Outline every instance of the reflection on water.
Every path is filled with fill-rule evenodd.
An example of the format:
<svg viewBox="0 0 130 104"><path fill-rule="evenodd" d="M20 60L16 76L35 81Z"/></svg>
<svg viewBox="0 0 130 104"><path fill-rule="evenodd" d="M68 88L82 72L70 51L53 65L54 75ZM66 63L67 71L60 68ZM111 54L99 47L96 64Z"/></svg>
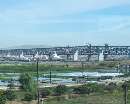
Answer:
<svg viewBox="0 0 130 104"><path fill-rule="evenodd" d="M70 73L58 73L54 75L60 76L64 76L68 77L66 76L71 77L80 77L84 75L84 76L95 77L109 76L115 76L124 75L121 73L107 73L93 72L74 72Z"/></svg>
<svg viewBox="0 0 130 104"><path fill-rule="evenodd" d="M72 79L77 78L84 76L82 77L86 78L91 77L91 78L95 78L106 77L104 76L109 77L115 77L121 75L123 75L123 73L109 72L111 73L105 72L107 73L103 72L105 73L101 72L73 72L69 73L53 73L52 76L51 81L52 79L52 83L59 84L71 84L75 83L75 80ZM0 80L0 86L7 86L9 84L9 80L12 79L15 81L13 82L16 86L20 84L19 83L18 81L20 74L18 73L13 74L15 73L5 73L7 74L3 73L0 73L0 75L4 75L3 74L7 76L4 78L8 78L8 80ZM42 83L49 83L50 81L49 74L45 74L44 77L39 77L39 81ZM95 82L95 80L90 80L92 81L87 80L87 82ZM35 76L34 79L35 80L36 80Z"/></svg>

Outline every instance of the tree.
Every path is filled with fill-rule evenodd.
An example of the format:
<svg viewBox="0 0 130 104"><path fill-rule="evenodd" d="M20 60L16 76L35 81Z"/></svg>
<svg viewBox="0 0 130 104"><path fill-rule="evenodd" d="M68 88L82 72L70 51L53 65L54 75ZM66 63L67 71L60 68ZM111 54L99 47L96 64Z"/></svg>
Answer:
<svg viewBox="0 0 130 104"><path fill-rule="evenodd" d="M32 75L28 73L25 73L21 75L19 81L21 84L22 89L26 91L28 93L26 94L25 95L25 99L34 99L36 97L37 93L37 87L35 81L33 79Z"/></svg>
<svg viewBox="0 0 130 104"><path fill-rule="evenodd" d="M32 75L28 73L25 73L21 75L19 81L21 84L22 89L28 92L32 92L36 91L36 84L32 77Z"/></svg>

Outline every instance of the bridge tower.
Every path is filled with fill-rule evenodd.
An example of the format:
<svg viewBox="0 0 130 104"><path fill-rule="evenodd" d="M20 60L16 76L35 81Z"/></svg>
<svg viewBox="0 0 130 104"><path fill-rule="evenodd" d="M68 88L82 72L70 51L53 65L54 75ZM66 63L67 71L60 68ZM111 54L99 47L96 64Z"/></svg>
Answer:
<svg viewBox="0 0 130 104"><path fill-rule="evenodd" d="M109 45L107 44L105 44L104 51L104 61L107 60L109 48Z"/></svg>
<svg viewBox="0 0 130 104"><path fill-rule="evenodd" d="M104 61L104 56L103 49L101 53L99 53L98 57L98 61Z"/></svg>
<svg viewBox="0 0 130 104"><path fill-rule="evenodd" d="M51 61L52 61L52 53L50 51L48 55L48 60Z"/></svg>
<svg viewBox="0 0 130 104"><path fill-rule="evenodd" d="M92 53L91 48L92 50L92 47L90 43L88 46L89 53L88 54L88 63L90 61Z"/></svg>

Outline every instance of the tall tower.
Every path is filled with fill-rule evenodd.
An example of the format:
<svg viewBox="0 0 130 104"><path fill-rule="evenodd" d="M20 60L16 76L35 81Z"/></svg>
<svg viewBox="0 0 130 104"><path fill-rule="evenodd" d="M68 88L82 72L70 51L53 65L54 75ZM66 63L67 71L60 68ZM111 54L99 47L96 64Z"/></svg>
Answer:
<svg viewBox="0 0 130 104"><path fill-rule="evenodd" d="M109 46L108 44L105 44L104 51L104 60L106 60L108 56Z"/></svg>

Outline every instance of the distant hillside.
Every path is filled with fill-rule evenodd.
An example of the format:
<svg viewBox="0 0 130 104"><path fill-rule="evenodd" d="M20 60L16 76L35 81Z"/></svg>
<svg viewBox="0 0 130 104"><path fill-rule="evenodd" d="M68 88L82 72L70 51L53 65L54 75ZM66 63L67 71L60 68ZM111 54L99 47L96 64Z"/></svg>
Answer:
<svg viewBox="0 0 130 104"><path fill-rule="evenodd" d="M16 46L5 48L8 49L25 49L38 48L49 48L53 46L43 45L22 45L20 46Z"/></svg>

